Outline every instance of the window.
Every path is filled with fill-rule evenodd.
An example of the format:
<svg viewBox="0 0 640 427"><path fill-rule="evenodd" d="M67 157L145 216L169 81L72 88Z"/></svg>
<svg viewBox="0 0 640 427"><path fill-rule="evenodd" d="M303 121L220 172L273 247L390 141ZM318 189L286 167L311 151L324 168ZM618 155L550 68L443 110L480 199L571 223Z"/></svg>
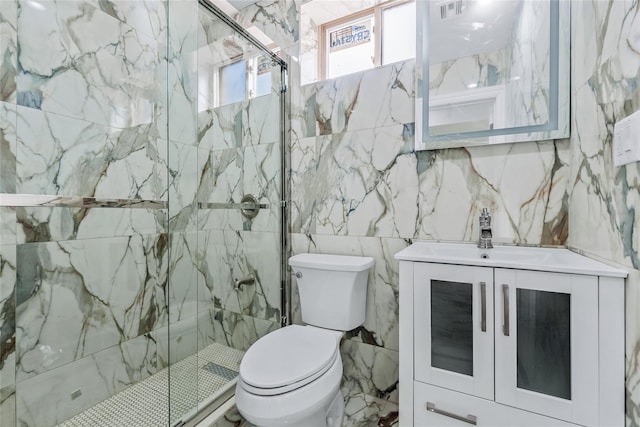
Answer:
<svg viewBox="0 0 640 427"><path fill-rule="evenodd" d="M272 70L274 66L271 58L261 55L253 58L237 60L222 66L218 69L215 78L217 78L217 93L216 106L220 106L245 101L243 100L270 94L272 91Z"/></svg>
<svg viewBox="0 0 640 427"><path fill-rule="evenodd" d="M319 76L324 79L336 77L415 57L415 1L395 0L322 24L320 30L320 65Z"/></svg>

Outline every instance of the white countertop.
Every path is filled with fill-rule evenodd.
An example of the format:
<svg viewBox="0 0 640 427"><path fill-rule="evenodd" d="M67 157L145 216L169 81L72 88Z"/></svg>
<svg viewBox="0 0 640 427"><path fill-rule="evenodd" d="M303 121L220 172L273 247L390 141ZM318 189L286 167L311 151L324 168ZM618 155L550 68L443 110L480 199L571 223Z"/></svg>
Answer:
<svg viewBox="0 0 640 427"><path fill-rule="evenodd" d="M479 249L475 244L467 243L417 242L395 254L396 260L480 266L509 268L529 270L626 278L628 272L578 254L567 249L496 245L491 249Z"/></svg>

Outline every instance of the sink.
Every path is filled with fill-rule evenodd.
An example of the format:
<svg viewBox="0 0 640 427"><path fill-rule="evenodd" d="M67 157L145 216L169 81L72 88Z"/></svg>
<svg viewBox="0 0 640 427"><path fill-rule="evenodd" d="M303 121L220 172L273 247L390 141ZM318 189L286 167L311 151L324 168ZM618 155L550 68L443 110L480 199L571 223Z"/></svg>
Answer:
<svg viewBox="0 0 640 427"><path fill-rule="evenodd" d="M551 257L551 252L556 249L509 246L496 246L491 249L480 249L475 244L453 243L437 243L421 242L419 248L422 253L430 258L437 259L446 259L457 260L461 262L476 260L483 262L500 264L505 263L542 263L546 261Z"/></svg>
<svg viewBox="0 0 640 427"><path fill-rule="evenodd" d="M438 263L513 268L532 270L601 275L610 275L614 277L626 277L626 273L563 248L549 248L497 245L490 249L479 249L475 243L445 243L429 241L415 243L395 254L395 259L403 261L418 261Z"/></svg>

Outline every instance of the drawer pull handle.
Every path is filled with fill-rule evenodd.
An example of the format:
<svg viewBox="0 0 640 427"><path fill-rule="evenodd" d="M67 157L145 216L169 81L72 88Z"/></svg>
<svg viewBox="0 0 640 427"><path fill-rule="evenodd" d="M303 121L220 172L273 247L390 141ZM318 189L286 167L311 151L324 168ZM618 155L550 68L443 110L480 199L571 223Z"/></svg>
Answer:
<svg viewBox="0 0 640 427"><path fill-rule="evenodd" d="M502 285L503 295L503 336L510 336L509 307L509 287L506 283Z"/></svg>
<svg viewBox="0 0 640 427"><path fill-rule="evenodd" d="M465 417L446 411L436 408L435 404L431 402L427 402L426 407L427 411L431 412L451 418L473 425L477 425L477 417L473 415L468 415Z"/></svg>
<svg viewBox="0 0 640 427"><path fill-rule="evenodd" d="M482 332L486 332L486 283L484 282L480 282L481 295L481 330Z"/></svg>

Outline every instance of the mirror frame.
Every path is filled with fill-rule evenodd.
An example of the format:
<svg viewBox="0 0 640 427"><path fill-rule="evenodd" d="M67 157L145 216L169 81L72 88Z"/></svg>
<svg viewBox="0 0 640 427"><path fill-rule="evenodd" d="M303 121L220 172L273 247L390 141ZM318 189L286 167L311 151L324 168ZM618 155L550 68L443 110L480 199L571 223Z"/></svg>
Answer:
<svg viewBox="0 0 640 427"><path fill-rule="evenodd" d="M433 136L429 135L429 44L427 27L424 23L429 23L429 1L417 0L416 5L416 80L415 125L415 150L432 150L459 147L489 145L508 143L568 138L570 133L570 6L570 1L556 0L534 0L548 2L550 9L550 55L549 120L544 124L447 134ZM487 141L487 137L494 137L492 142Z"/></svg>

